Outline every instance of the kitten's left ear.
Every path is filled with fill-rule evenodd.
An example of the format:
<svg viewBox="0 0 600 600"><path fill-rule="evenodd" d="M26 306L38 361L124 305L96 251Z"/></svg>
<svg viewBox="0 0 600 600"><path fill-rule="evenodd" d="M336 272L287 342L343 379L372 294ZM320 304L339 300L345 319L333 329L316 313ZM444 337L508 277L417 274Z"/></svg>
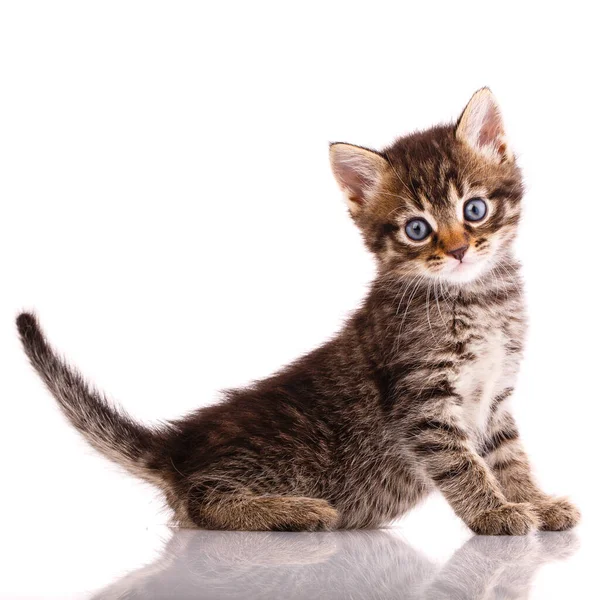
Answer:
<svg viewBox="0 0 600 600"><path fill-rule="evenodd" d="M489 88L482 88L473 95L459 119L456 131L456 137L470 146L477 152L495 162L513 161L513 155L507 143L504 127L500 110L497 102Z"/></svg>

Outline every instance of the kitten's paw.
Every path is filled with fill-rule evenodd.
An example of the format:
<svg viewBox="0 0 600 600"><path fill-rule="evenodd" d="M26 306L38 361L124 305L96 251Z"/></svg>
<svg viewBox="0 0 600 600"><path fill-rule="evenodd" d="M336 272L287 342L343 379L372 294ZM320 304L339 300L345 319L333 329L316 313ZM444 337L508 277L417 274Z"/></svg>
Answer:
<svg viewBox="0 0 600 600"><path fill-rule="evenodd" d="M572 528L578 524L581 516L579 510L565 498L555 498L549 497L543 500L534 502L534 509L540 521L540 530L545 531L563 531Z"/></svg>
<svg viewBox="0 0 600 600"><path fill-rule="evenodd" d="M305 508L306 512L300 516L300 520L305 519L306 529L311 531L326 530L330 530L334 529L339 518L338 511L333 508L326 500L312 499L307 500Z"/></svg>
<svg viewBox="0 0 600 600"><path fill-rule="evenodd" d="M339 518L339 513L327 501L320 499L295 497L293 498L285 498L285 511L280 521L272 529L287 531L324 531L336 529L336 524Z"/></svg>
<svg viewBox="0 0 600 600"><path fill-rule="evenodd" d="M540 522L536 512L534 506L528 503L506 503L498 508L489 510L481 513L474 518L469 524L470 528L476 533L480 535L525 535L538 527Z"/></svg>

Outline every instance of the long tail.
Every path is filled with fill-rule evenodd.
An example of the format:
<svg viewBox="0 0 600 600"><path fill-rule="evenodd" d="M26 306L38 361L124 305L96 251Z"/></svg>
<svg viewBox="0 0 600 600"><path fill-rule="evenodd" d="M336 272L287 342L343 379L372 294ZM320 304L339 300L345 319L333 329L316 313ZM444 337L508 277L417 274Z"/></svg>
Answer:
<svg viewBox="0 0 600 600"><path fill-rule="evenodd" d="M58 402L61 409L69 420L83 435L88 442L101 453L127 469L131 473L152 483L159 483L161 473L153 464L162 439L166 433L166 430L148 428L136 422L125 413L111 406L104 396L86 383L81 374L69 366L55 353L46 340L34 315L29 313L21 313L17 319L17 325L25 351L31 363Z"/></svg>

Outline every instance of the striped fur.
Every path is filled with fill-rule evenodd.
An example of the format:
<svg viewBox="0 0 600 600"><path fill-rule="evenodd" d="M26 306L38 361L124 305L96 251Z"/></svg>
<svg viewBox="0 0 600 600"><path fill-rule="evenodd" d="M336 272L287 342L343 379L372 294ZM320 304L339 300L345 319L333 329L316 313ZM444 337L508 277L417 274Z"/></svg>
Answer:
<svg viewBox="0 0 600 600"><path fill-rule="evenodd" d="M351 214L378 263L377 275L366 298L336 337L277 373L246 388L227 392L222 402L155 429L144 427L114 408L51 350L32 314L21 314L17 323L27 355L70 421L96 449L137 475L161 487L179 525L204 528L255 530L308 530L381 526L404 513L437 488L472 531L483 534L524 534L537 527L556 530L569 528L578 521L578 512L566 500L549 498L536 487L508 407L522 354L526 323L518 265L511 248L519 218L522 189L520 172L506 143L499 111L488 89L476 93L458 123L406 136L381 153L340 143L330 147L333 172L346 195ZM474 197L485 199L489 211L480 223L468 222L463 216L464 204ZM418 242L408 238L405 228L408 219L425 218L432 228L428 239Z"/></svg>

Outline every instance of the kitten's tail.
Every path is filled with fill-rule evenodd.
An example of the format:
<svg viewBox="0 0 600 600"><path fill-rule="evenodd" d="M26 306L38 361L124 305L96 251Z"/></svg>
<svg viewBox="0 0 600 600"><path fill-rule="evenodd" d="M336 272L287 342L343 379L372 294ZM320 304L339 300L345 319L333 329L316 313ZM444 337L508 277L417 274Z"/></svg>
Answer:
<svg viewBox="0 0 600 600"><path fill-rule="evenodd" d="M151 466L157 453L161 438L168 432L157 429L151 429L137 423L126 414L110 405L104 396L87 384L81 375L58 357L46 340L39 326L35 316L29 313L21 313L17 319L17 325L25 351L31 363L58 402L60 407L69 420L83 435L89 443L101 453L119 464L135 475L155 484L159 483L159 472Z"/></svg>

